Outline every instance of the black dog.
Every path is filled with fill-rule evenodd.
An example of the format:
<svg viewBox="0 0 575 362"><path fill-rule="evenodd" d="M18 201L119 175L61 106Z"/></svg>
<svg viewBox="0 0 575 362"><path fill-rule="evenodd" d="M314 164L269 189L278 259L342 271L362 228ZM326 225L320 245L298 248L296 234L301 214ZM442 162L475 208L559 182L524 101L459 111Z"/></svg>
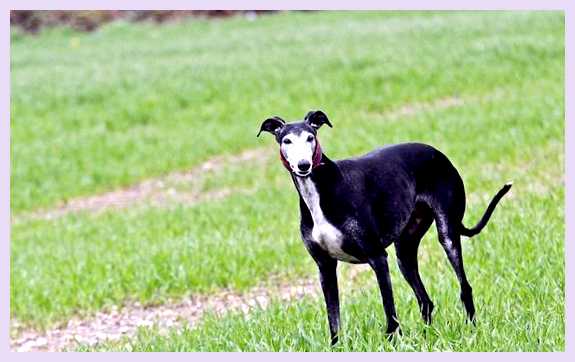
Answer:
<svg viewBox="0 0 575 362"><path fill-rule="evenodd" d="M498 202L511 187L511 183L506 184L494 197L477 225L469 229L462 224L465 207L465 194L462 179L455 168L444 154L429 145L414 143L397 144L378 149L358 158L332 161L322 153L317 137L317 130L324 124L333 127L322 111L312 111L307 114L304 121L287 124L279 117L265 119L258 135L263 131L272 132L280 146L280 158L290 173L300 197L301 232L306 248L318 265L321 284L326 303L332 344L337 343L339 326L339 301L336 271L337 260L353 263L368 263L375 272L379 286L387 319L387 332L390 336L399 327L395 309L385 248L394 243L400 269L416 296L424 321L429 324L434 306L427 293L418 272L417 251L421 239L435 220L439 239L456 274L461 288L460 296L470 320L474 321L475 310L472 295L472 289L465 275L460 239L462 235L470 237L480 232L487 223Z"/></svg>

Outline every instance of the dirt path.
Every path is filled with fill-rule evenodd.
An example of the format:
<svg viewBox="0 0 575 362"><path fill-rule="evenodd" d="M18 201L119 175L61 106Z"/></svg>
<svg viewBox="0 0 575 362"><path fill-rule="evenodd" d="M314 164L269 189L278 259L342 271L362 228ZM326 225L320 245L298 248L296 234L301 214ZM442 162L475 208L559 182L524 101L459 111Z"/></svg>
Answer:
<svg viewBox="0 0 575 362"><path fill-rule="evenodd" d="M222 291L208 296L204 295L191 297L174 303L168 303L156 306L143 306L137 303L128 304L121 308L113 308L108 312L98 312L92 318L86 319L73 318L62 326L42 332L27 330L18 333L18 337L11 339L11 350L20 352L41 351L59 351L72 350L80 345L94 346L105 341L113 341L121 338L135 335L139 327L158 326L160 333L167 332L170 327L185 326L194 327L206 311L212 311L218 314L222 314L229 311L241 311L248 314L254 307L266 308L272 300L290 301L299 299L305 296L320 296L319 281L315 278L309 278L288 283L284 282L272 287L256 287L245 293L238 294L228 291ZM368 266L355 266L348 269L343 281L344 287L350 288L359 274L368 270Z"/></svg>
<svg viewBox="0 0 575 362"><path fill-rule="evenodd" d="M244 151L237 155L217 156L206 161L188 171L171 173L161 177L148 179L128 187L87 197L77 197L50 209L42 209L18 215L12 220L18 222L24 220L44 219L48 220L58 218L70 213L84 211L96 213L112 209L128 208L137 204L146 203L158 206L160 205L181 203L191 205L208 200L216 200L224 198L235 192L250 192L250 190L224 188L206 192L197 190L193 187L187 187L188 191L177 190L173 185L184 184L191 186L207 172L217 172L232 164L240 164L257 161L262 162L270 157L270 152L265 148L258 148Z"/></svg>
<svg viewBox="0 0 575 362"><path fill-rule="evenodd" d="M39 219L55 219L73 212L85 211L97 213L111 209L120 209L130 207L142 203L148 203L154 205L160 205L181 203L191 205L207 200L215 200L224 198L235 192L248 192L252 190L240 190L225 188L208 192L194 191L181 191L171 186L175 184L194 183L204 172L218 172L230 165L245 164L256 161L262 162L276 154L265 147L261 147L244 151L237 155L219 156L214 157L187 171L174 172L160 177L145 180L128 187L91 196L77 197L62 203L54 208L36 210L20 214L13 217L12 222ZM460 106L469 101L455 97L445 97L431 102L407 104L392 110L381 113L366 112L367 115L392 120L420 113Z"/></svg>
<svg viewBox="0 0 575 362"><path fill-rule="evenodd" d="M310 280L301 280L291 285L282 285L273 289L261 287L255 288L244 294L236 294L225 290L209 296L196 296L178 302L149 307L136 303L129 304L119 309L114 307L108 312L98 312L94 317L85 320L74 318L70 320L63 326L49 330L44 333L30 330L19 333L19 337L11 341L11 350L16 351L60 351L68 349L73 349L80 344L92 346L108 340L117 340L125 336L133 336L139 327L148 327L156 325L161 332L177 325L195 325L204 313L209 310L218 313L234 310L240 310L246 313L251 309L258 306L264 308L269 304L270 299L277 298L284 300L300 298L306 295L315 295L317 291L317 282Z"/></svg>

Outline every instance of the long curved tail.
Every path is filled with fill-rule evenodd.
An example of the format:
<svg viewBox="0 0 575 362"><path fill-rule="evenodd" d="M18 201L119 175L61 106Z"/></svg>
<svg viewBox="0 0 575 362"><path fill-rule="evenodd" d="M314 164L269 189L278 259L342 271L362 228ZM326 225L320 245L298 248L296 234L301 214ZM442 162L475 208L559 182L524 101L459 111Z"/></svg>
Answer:
<svg viewBox="0 0 575 362"><path fill-rule="evenodd" d="M473 227L468 229L462 223L460 230L461 235L471 237L481 232L481 231L485 226L488 222L495 208L503 196L509 191L512 186L512 182L507 182L498 192L493 198L489 204L487 208L479 222Z"/></svg>

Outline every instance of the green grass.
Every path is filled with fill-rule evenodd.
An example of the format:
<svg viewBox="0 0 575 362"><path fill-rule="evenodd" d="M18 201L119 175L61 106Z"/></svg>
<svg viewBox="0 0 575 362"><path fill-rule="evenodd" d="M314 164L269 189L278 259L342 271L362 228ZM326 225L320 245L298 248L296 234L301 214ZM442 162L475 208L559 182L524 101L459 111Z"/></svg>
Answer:
<svg viewBox="0 0 575 362"><path fill-rule="evenodd" d="M374 280L368 280L369 292L348 291L344 300L344 338L337 350L564 350L563 79L564 62L563 15L555 13L372 13L293 13L262 17L253 23L240 18L223 21L194 21L162 26L115 23L87 35L56 29L34 37L13 34L11 58L12 176L11 317L28 327L45 328L75 315L84 316L131 299L155 304L194 293L208 293L223 288L241 290L279 278L286 280L317 273L299 238L297 196L269 138L254 138L261 121L274 113L292 120L317 107L325 110L335 127L321 131L322 148L330 157L338 159L366 152L385 143L416 141L431 143L447 154L462 174L470 200L464 223L475 224L491 196L508 180L514 179L513 198L504 199L484 233L465 244L464 256L480 314L476 330L464 324L455 279L433 234L428 235L420 252L423 278L439 310L433 328L424 333L411 290L392 266L396 300L405 335L394 345L386 344L380 329L384 320ZM197 328L163 337L153 330L143 330L134 340L101 346L97 349L172 350L326 350L328 341L322 301L304 300L283 307L280 302L245 319L239 315L207 317ZM69 198L112 189L145 178L195 166L210 157L258 147L270 156L255 162L226 165L177 188L204 191L231 189L231 196L190 206L138 207L96 215L77 213L54 220L28 220L22 215L31 210L53 206ZM419 104L428 104L419 111L397 117L395 111ZM441 106L443 100L455 97L461 101L454 106Z"/></svg>
<svg viewBox="0 0 575 362"><path fill-rule="evenodd" d="M472 283L478 311L478 322L475 329L466 323L455 276L435 236L431 235L425 238L420 251L422 277L436 306L432 328L426 328L421 320L413 293L396 268L392 268L392 278L399 316L404 334L392 344L387 343L384 333L385 318L374 276L366 273L358 283L361 288L344 290L342 301L343 331L341 343L333 350L340 351L543 351L555 351L564 349L564 306L563 301L564 279L551 277L563 273L563 249L561 241L563 235L563 211L559 204L563 197L562 187L556 187L546 196L533 196L516 199L501 206L496 220L489 228L489 233L463 242L467 273ZM275 301L267 310L255 310L247 316L235 311L223 317L209 315L194 329L175 328L166 335L158 334L154 328L142 328L136 337L81 350L178 351L329 351L327 324L323 301L310 299L288 303ZM548 218L555 220L546 224L549 230L543 233L534 221ZM528 213L533 218L526 219L518 210ZM394 253L389 261L395 265Z"/></svg>
<svg viewBox="0 0 575 362"><path fill-rule="evenodd" d="M71 34L58 29L36 37L13 37L11 46L12 206L13 212L50 205L74 196L92 193L131 183L141 178L189 167L212 155L223 153L230 154L259 143L253 136L259 121L275 112L289 118L302 117L309 108L321 107L336 119L356 120L359 110L378 112L408 102L461 94L486 92L496 87L545 79L556 84L561 80L563 18L557 13L402 14L370 13L315 13L266 16L255 22L238 19L224 22L196 21L162 27L116 23L90 34Z"/></svg>
<svg viewBox="0 0 575 362"><path fill-rule="evenodd" d="M256 190L246 194L239 193L220 201L207 202L191 207L173 207L168 209L140 208L119 212L112 211L102 215L74 214L52 221L30 221L13 224L12 289L13 312L20 320L44 324L70 316L73 312L90 312L132 297L143 302L160 302L171 296L176 296L191 292L206 292L218 287L246 288L264 280L270 274L293 277L312 270L311 262L299 240L297 225L297 200L289 178L276 158L272 157L261 164L232 166L225 170L210 173L196 181L205 191L227 187ZM551 141L561 130L541 126L516 133L516 138L500 149L510 147L517 143L530 144L543 135L536 153L525 155L522 148L511 149L493 162L482 163L482 142L473 142L475 131L461 137L462 153L450 152L467 182L468 191L482 193L483 202L471 202L467 224L475 223L491 195L508 179L515 179L517 193L528 195L526 188L534 184L547 189L561 184L561 145L559 141ZM417 119L402 118L410 125L403 133L418 140L430 131L426 127L444 129L460 117L457 110L436 112ZM507 123L499 122L499 112L489 112L494 103L476 107L486 110L480 117L473 117L472 106L463 128L472 130L477 122L491 124L494 133L512 129L512 116ZM532 101L522 98L517 105L504 98L495 109L519 109ZM384 122L379 132L392 134L397 124ZM458 160L468 154L468 163ZM539 116L531 106L534 119ZM494 171L489 173L483 172L490 168Z"/></svg>

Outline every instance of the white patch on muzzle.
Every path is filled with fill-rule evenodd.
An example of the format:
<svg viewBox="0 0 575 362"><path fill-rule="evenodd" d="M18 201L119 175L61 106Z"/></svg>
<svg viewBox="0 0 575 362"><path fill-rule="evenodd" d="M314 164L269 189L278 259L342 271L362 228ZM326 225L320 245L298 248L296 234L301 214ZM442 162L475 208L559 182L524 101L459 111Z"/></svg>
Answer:
<svg viewBox="0 0 575 362"><path fill-rule="evenodd" d="M299 134L289 134L284 137L280 146L282 154L289 164L293 172L300 176L305 176L311 172L311 166L313 166L313 157L316 144L316 140L312 133L304 131ZM298 164L302 161L307 161L310 165L309 171L305 172L301 172L298 167ZM311 138L311 142L307 140Z"/></svg>

